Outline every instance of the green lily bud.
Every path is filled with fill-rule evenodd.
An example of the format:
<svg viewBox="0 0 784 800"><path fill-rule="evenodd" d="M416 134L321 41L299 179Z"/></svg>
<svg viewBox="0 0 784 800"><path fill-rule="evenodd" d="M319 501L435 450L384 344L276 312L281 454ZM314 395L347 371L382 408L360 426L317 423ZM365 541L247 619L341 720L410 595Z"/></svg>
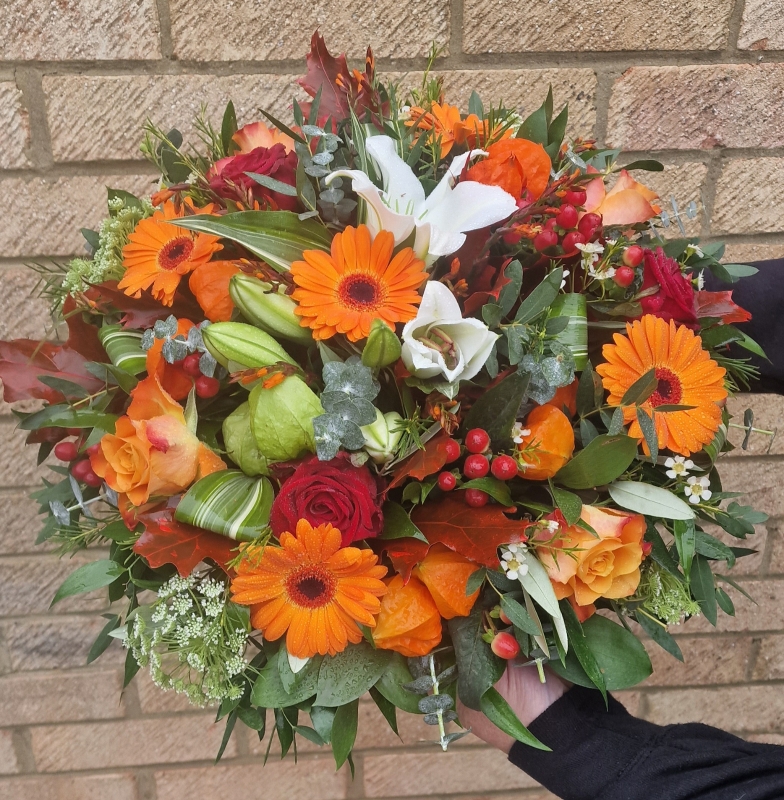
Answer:
<svg viewBox="0 0 784 800"><path fill-rule="evenodd" d="M233 301L245 318L259 328L276 337L280 337L305 345L312 344L313 340L310 328L300 326L300 318L293 312L297 305L290 297L280 291L273 290L272 285L243 273L239 273L230 278L229 293Z"/></svg>
<svg viewBox="0 0 784 800"><path fill-rule="evenodd" d="M376 421L372 424L360 427L365 442L364 449L375 463L382 464L390 459L402 435L402 429L399 423L403 421L400 414L394 411L383 414L376 408Z"/></svg>
<svg viewBox="0 0 784 800"><path fill-rule="evenodd" d="M325 413L319 399L300 377L293 374L272 388L264 388L261 383L252 390L249 397L251 429L259 451L269 462L292 460L316 451L312 419Z"/></svg>
<svg viewBox="0 0 784 800"><path fill-rule="evenodd" d="M140 331L122 328L118 323L113 325L104 325L98 332L98 337L113 365L132 375L138 375L146 369L146 354L141 345L142 335Z"/></svg>
<svg viewBox="0 0 784 800"><path fill-rule="evenodd" d="M223 436L227 455L248 476L269 475L268 460L259 450L252 432L250 422L250 402L245 402L227 416L222 425Z"/></svg>
<svg viewBox="0 0 784 800"><path fill-rule="evenodd" d="M378 317L373 322L361 356L362 363L369 368L379 369L395 362L401 356L401 343L395 332Z"/></svg>
<svg viewBox="0 0 784 800"><path fill-rule="evenodd" d="M281 361L294 365L297 364L286 352L277 341L268 334L249 324L233 322L218 322L202 328L203 341L208 350L219 363L231 372L236 372L244 369L265 367Z"/></svg>

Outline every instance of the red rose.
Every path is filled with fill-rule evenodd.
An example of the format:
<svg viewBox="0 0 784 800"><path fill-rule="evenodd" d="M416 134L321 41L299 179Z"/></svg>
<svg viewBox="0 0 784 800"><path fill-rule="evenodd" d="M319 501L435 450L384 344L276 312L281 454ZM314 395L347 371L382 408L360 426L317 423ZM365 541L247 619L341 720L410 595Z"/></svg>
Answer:
<svg viewBox="0 0 784 800"><path fill-rule="evenodd" d="M292 186L296 186L296 176L297 158L294 152L287 153L284 145L278 143L269 148L257 147L248 153L231 156L221 159L213 166L208 174L210 188L220 196L228 199L242 200L247 192L256 200L272 201L278 209L295 211L300 208L297 198L276 192L261 185L249 177L245 173L250 172L265 175Z"/></svg>
<svg viewBox="0 0 784 800"><path fill-rule="evenodd" d="M643 290L658 286L658 292L642 298L641 303L644 313L653 315L668 321L673 320L677 323L695 327L697 323L695 304L695 293L692 284L682 273L677 260L666 256L662 248L657 248L655 253L646 248L644 252Z"/></svg>
<svg viewBox="0 0 784 800"><path fill-rule="evenodd" d="M306 519L313 527L327 522L341 531L343 548L358 540L377 536L382 530L383 520L377 482L367 468L352 465L348 456L344 453L329 461L319 461L315 455L301 464L283 484L272 506L270 524L274 534L278 536L286 531L295 531L297 520Z"/></svg>

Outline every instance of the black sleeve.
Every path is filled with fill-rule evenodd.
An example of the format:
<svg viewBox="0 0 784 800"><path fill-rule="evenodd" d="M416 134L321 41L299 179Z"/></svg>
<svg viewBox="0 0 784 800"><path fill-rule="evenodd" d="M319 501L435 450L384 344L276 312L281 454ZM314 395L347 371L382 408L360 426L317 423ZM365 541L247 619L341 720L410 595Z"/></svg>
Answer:
<svg viewBox="0 0 784 800"><path fill-rule="evenodd" d="M760 369L760 379L751 383L751 391L784 394L784 359L780 355L784 350L784 259L753 262L759 272L752 276L744 278L735 284L726 284L719 281L706 271L706 291L733 291L733 301L752 314L752 320L741 324L740 328L763 348L770 361L752 355L751 360ZM745 358L750 356L748 351L732 346L732 356Z"/></svg>
<svg viewBox="0 0 784 800"><path fill-rule="evenodd" d="M509 760L563 800L781 800L784 796L784 747L747 742L722 731L700 724L677 725L662 727L632 716L611 696L607 710L599 691L573 687L530 725L530 731L553 751L547 752L516 742L509 753Z"/></svg>

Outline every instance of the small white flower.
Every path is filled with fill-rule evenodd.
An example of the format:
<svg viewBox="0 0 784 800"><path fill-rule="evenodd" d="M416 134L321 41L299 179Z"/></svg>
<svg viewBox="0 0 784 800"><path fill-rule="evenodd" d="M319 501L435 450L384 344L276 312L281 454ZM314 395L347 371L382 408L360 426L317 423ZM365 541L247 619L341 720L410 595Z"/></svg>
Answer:
<svg viewBox="0 0 784 800"><path fill-rule="evenodd" d="M513 441L517 444L522 444L524 440L524 437L530 436L531 432L530 429L524 429L522 424L519 421L514 423L512 431L512 435Z"/></svg>
<svg viewBox="0 0 784 800"><path fill-rule="evenodd" d="M563 289L566 285L566 278L570 275L570 271L568 270L564 270L563 273L563 278L561 282L560 288Z"/></svg>
<svg viewBox="0 0 784 800"><path fill-rule="evenodd" d="M693 461L682 456L674 456L666 459L665 464L667 468L666 475L673 479L686 477L690 471L696 469L695 465Z"/></svg>
<svg viewBox="0 0 784 800"><path fill-rule="evenodd" d="M500 565L502 569L510 580L518 580L528 573L529 568L526 562L527 555L526 554L527 548L522 544L510 544L503 547Z"/></svg>
<svg viewBox="0 0 784 800"><path fill-rule="evenodd" d="M707 477L690 476L687 481L687 485L684 488L684 493L689 499L689 503L696 504L702 501L706 501L711 497L712 493L709 488L710 482Z"/></svg>
<svg viewBox="0 0 784 800"><path fill-rule="evenodd" d="M588 253L593 254L601 254L604 250L604 246L598 243L590 242L586 243L578 243L574 246L586 255Z"/></svg>
<svg viewBox="0 0 784 800"><path fill-rule="evenodd" d="M696 255L700 258L704 258L704 252L696 244L690 244L686 246L685 257L688 259L692 254Z"/></svg>

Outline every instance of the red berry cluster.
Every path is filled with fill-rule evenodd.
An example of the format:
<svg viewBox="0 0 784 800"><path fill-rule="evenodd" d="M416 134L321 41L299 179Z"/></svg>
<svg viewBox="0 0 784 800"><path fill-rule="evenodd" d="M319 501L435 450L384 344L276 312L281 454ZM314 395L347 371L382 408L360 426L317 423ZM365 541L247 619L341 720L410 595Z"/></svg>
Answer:
<svg viewBox="0 0 784 800"><path fill-rule="evenodd" d="M613 279L616 284L623 288L628 288L634 281L636 277L636 273L635 268L642 262L644 253L643 248L638 245L631 245L624 250L622 257L623 265L616 268L615 274Z"/></svg>
<svg viewBox="0 0 784 800"><path fill-rule="evenodd" d="M490 436L484 429L476 428L467 432L463 444L468 453L462 467L462 474L466 479L471 480L485 477L489 474L501 481L511 480L517 475L518 467L515 459L507 455L492 456L489 452L490 444ZM475 488L468 488L463 493L466 504L473 507L481 507L487 504L489 497L486 492ZM438 487L444 491L451 491L457 487L457 478L453 472L445 471L438 475ZM447 463L451 463L459 459L462 451L459 443L451 438L446 444Z"/></svg>
<svg viewBox="0 0 784 800"><path fill-rule="evenodd" d="M584 189L572 189L565 193L562 204L556 214L545 222L544 229L533 239L533 245L536 250L547 255L556 255L554 249L560 244L563 251L562 256L568 257L577 253L577 244L584 244L595 238L602 231L602 217L594 213L579 214L578 208L583 207L587 196Z"/></svg>
<svg viewBox="0 0 784 800"><path fill-rule="evenodd" d="M83 433L82 429L74 428L67 430L68 436L76 437L76 441L61 441L56 444L53 450L55 457L61 461L71 463L70 471L75 478L91 487L96 488L100 487L104 481L92 469L89 456L95 453L100 446L98 443L86 448L81 452L83 445L82 437ZM84 459L82 455L88 456Z"/></svg>
<svg viewBox="0 0 784 800"><path fill-rule="evenodd" d="M194 379L195 393L201 398L209 398L215 396L218 392L220 388L220 383L217 379L202 374L200 364L201 354L198 352L194 352L185 357L180 363L184 373Z"/></svg>

